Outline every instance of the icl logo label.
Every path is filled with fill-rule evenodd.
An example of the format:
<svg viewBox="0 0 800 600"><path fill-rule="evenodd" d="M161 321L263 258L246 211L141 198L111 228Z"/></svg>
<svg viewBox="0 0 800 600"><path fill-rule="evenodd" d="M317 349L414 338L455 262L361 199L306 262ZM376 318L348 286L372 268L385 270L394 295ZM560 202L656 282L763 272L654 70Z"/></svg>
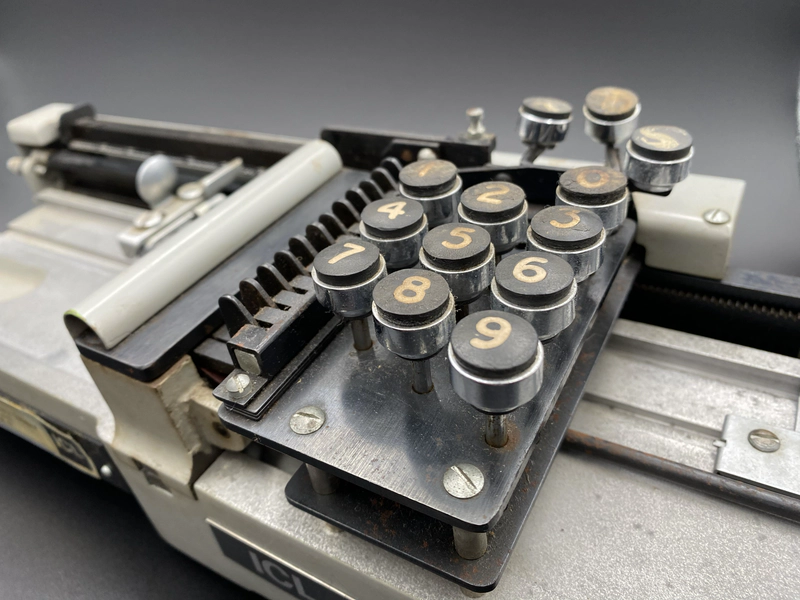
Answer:
<svg viewBox="0 0 800 600"><path fill-rule="evenodd" d="M338 592L326 584L290 566L285 562L248 542L235 534L214 523L208 522L222 552L225 556L258 575L268 582L301 600L353 600Z"/></svg>
<svg viewBox="0 0 800 600"><path fill-rule="evenodd" d="M297 575L289 573L284 569L270 560L257 556L255 552L249 549L249 553L256 572L268 579L275 584L304 600L319 600L306 594L302 581Z"/></svg>

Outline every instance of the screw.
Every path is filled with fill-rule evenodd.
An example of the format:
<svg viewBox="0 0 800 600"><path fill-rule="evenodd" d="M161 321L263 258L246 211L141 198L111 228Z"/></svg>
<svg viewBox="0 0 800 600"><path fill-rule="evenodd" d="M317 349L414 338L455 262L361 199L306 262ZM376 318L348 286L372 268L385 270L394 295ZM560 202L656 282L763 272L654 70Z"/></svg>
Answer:
<svg viewBox="0 0 800 600"><path fill-rule="evenodd" d="M472 138L481 138L486 131L483 122L484 112L483 108L478 107L474 107L467 109L466 114L469 120L469 125L467 131L467 137Z"/></svg>
<svg viewBox="0 0 800 600"><path fill-rule="evenodd" d="M437 154L433 150L429 148L422 148L417 155L417 160L434 160L438 158Z"/></svg>
<svg viewBox="0 0 800 600"><path fill-rule="evenodd" d="M113 472L110 466L106 464L104 464L100 469L100 473L103 477L108 478L110 478L113 474Z"/></svg>
<svg viewBox="0 0 800 600"><path fill-rule="evenodd" d="M242 398L247 392L251 385L251 379L246 373L239 373L230 377L229 377L225 384L225 388L232 398Z"/></svg>
<svg viewBox="0 0 800 600"><path fill-rule="evenodd" d="M729 222L731 218L730 214L725 211L721 209L710 209L703 214L703 218L707 223L712 224L718 225L725 224Z"/></svg>
<svg viewBox="0 0 800 600"><path fill-rule="evenodd" d="M777 451L780 447L780 439L771 431L764 429L757 429L752 431L748 435L748 440L753 447L761 452L770 453Z"/></svg>
<svg viewBox="0 0 800 600"><path fill-rule="evenodd" d="M463 463L451 466L445 473L443 479L443 483L446 490L451 496L462 499L467 499L475 496L480 493L484 485L484 476L478 467L470 464Z"/></svg>
<svg viewBox="0 0 800 600"><path fill-rule="evenodd" d="M141 229L148 229L157 226L163 219L163 213L158 210L148 210L139 215L134 222L134 226Z"/></svg>
<svg viewBox="0 0 800 600"><path fill-rule="evenodd" d="M305 435L313 433L319 430L325 422L326 416L323 410L315 406L307 406L297 411L290 419L289 425L292 431L300 435Z"/></svg>

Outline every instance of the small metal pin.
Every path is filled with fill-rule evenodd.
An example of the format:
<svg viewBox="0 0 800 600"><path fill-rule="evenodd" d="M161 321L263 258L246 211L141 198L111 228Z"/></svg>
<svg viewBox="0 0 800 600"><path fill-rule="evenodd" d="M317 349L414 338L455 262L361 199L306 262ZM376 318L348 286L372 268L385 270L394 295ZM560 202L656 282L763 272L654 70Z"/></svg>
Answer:
<svg viewBox="0 0 800 600"><path fill-rule="evenodd" d="M508 443L507 426L506 414L490 414L486 416L485 437L486 442L491 446L497 448L502 448Z"/></svg>
<svg viewBox="0 0 800 600"><path fill-rule="evenodd" d="M357 351L364 351L370 349L372 346L373 342L370 331L368 317L356 319L351 320L351 328L354 342L354 346Z"/></svg>
<svg viewBox="0 0 800 600"><path fill-rule="evenodd" d="M483 122L484 114L483 108L479 107L475 107L467 109L466 114L469 120L469 124L466 137L472 139L479 139L485 134L486 130Z"/></svg>
<svg viewBox="0 0 800 600"><path fill-rule="evenodd" d="M434 388L432 377L430 362L428 359L418 360L412 361L412 388L415 393L422 394L427 394Z"/></svg>
<svg viewBox="0 0 800 600"><path fill-rule="evenodd" d="M325 424L326 416L323 410L315 406L307 406L294 413L290 419L289 425L293 432L300 435L305 435L313 433L319 430Z"/></svg>
<svg viewBox="0 0 800 600"><path fill-rule="evenodd" d="M703 215L703 217L706 222L710 224L719 225L728 223L731 219L730 214L725 211L721 209L716 208L706 211Z"/></svg>
<svg viewBox="0 0 800 600"><path fill-rule="evenodd" d="M417 160L434 160L438 158L438 156L435 151L429 148L422 148L417 154Z"/></svg>
<svg viewBox="0 0 800 600"><path fill-rule="evenodd" d="M338 489L340 482L339 478L309 464L306 464L306 468L308 472L312 487L317 494L322 495L329 495L335 493Z"/></svg>

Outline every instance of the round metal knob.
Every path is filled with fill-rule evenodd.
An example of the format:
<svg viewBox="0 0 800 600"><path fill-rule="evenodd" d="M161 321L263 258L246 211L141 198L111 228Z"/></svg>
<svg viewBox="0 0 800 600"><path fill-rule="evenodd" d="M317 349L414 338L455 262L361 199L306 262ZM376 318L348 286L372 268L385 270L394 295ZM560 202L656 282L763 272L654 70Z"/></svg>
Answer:
<svg viewBox="0 0 800 600"><path fill-rule="evenodd" d="M553 206L539 211L533 218L527 232L528 249L553 253L567 261L573 268L577 282L583 281L595 272L602 262L603 250L606 234L600 217L586 209L567 206Z"/></svg>
<svg viewBox="0 0 800 600"><path fill-rule="evenodd" d="M556 190L556 204L570 206L591 211L600 217L607 232L612 233L621 226L627 215L630 196L627 186L627 178L620 172L612 168L600 166L589 166L567 170L560 176L559 185Z"/></svg>
<svg viewBox="0 0 800 600"><path fill-rule="evenodd" d="M462 304L470 302L478 297L489 285L494 274L495 254L489 233L484 229L476 225L460 223L450 223L431 230L425 235L419 256L421 265L426 269L440 274L447 282L457 303Z"/></svg>
<svg viewBox="0 0 800 600"><path fill-rule="evenodd" d="M523 163L532 162L543 150L552 148L565 138L572 118L572 105L560 99L548 97L527 97L519 108L518 131L521 142L530 147L523 159Z"/></svg>
<svg viewBox="0 0 800 600"><path fill-rule="evenodd" d="M543 377L544 351L535 329L529 322L516 315L498 311L479 311L464 318L454 327L448 349L451 383L456 394L479 411L492 415L504 415L518 408L533 399L541 387ZM491 446L504 446L507 439L504 419L488 418L487 422L486 439Z"/></svg>
<svg viewBox="0 0 800 600"><path fill-rule="evenodd" d="M423 238L428 229L426 216L421 203L404 197L397 192L380 200L367 205L362 212L359 230L362 238L375 245L384 257L388 270L395 270L412 266L418 262L418 257Z"/></svg>
<svg viewBox="0 0 800 600"><path fill-rule="evenodd" d="M377 247L360 239L354 238L350 240L344 239L320 251L315 257L311 273L317 299L325 308L344 318L353 320L352 327L355 347L359 350L366 350L372 346L368 323L364 318L372 311L372 293L376 285L386 274L386 264Z"/></svg>
<svg viewBox="0 0 800 600"><path fill-rule="evenodd" d="M478 184L467 189L462 194L458 209L458 220L463 223L469 223L482 227L489 233L493 246L498 254L506 252L511 249L524 238L527 224L527 214L528 206L523 189L512 183L492 181Z"/></svg>
<svg viewBox="0 0 800 600"><path fill-rule="evenodd" d="M381 281L374 289L372 310L377 340L388 350L404 358L414 361L413 389L419 393L426 393L433 387L429 364L424 360L433 356L446 346L455 322L455 302L446 281L438 274L420 269L404 269L391 274Z"/></svg>
<svg viewBox="0 0 800 600"><path fill-rule="evenodd" d="M491 305L493 309L505 311L521 317L532 324L538 333L541 340L551 339L571 324L575 316L575 302L577 287L572 266L560 257L550 253L526 251L514 254L504 259L497 265L494 278L491 285Z"/></svg>
<svg viewBox="0 0 800 600"><path fill-rule="evenodd" d="M585 131L587 135L596 141L603 144L613 146L622 144L628 139L636 128L641 108L638 96L632 91L624 88L614 87L600 87L592 90L586 97L583 109L583 113L586 119L585 124Z"/></svg>
<svg viewBox="0 0 800 600"><path fill-rule="evenodd" d="M693 140L688 132L677 126L644 126L635 131L626 145L626 152L623 158L623 170L639 189L657 193L667 192L689 175L693 149Z"/></svg>
<svg viewBox="0 0 800 600"><path fill-rule="evenodd" d="M457 167L449 161L434 159L413 162L402 169L399 175L399 190L403 196L418 201L424 206L430 228L451 221L455 205L458 201L462 187L461 179L458 175Z"/></svg>

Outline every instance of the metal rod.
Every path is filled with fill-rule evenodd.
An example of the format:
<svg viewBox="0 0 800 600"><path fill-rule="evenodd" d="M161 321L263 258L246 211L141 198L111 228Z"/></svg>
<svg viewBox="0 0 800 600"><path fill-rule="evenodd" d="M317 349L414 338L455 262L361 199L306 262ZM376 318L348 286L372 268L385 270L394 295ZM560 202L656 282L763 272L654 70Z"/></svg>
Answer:
<svg viewBox="0 0 800 600"><path fill-rule="evenodd" d="M546 149L546 148L542 146L534 145L535 146L530 146L523 152L520 165L529 165L533 163Z"/></svg>
<svg viewBox="0 0 800 600"><path fill-rule="evenodd" d="M621 165L620 154L619 149L612 145L607 145L606 147L605 160L606 166L616 170L621 171Z"/></svg>
<svg viewBox="0 0 800 600"><path fill-rule="evenodd" d="M570 429L566 434L564 441L564 448L584 452L592 456L610 460L655 476L734 503L752 508L795 522L800 522L800 500L795 498L723 476L708 472L649 454Z"/></svg>
<svg viewBox="0 0 800 600"><path fill-rule="evenodd" d="M485 439L488 444L493 447L498 448L505 446L508 440L506 418L506 414L491 414L486 416Z"/></svg>
<svg viewBox="0 0 800 600"><path fill-rule="evenodd" d="M339 487L340 479L316 467L306 464L306 467L308 472L312 487L317 494L322 495L329 495L335 493Z"/></svg>
<svg viewBox="0 0 800 600"><path fill-rule="evenodd" d="M355 349L359 351L364 351L370 349L373 343L371 336L368 317L364 317L359 319L355 319L351 321L351 327Z"/></svg>
<svg viewBox="0 0 800 600"><path fill-rule="evenodd" d="M425 394L429 392L433 389L433 384L429 358L428 359L412 361L412 387L413 391L419 394Z"/></svg>
<svg viewBox="0 0 800 600"><path fill-rule="evenodd" d="M486 532L470 532L454 526L453 531L455 548L458 554L463 558L467 560L474 560L483 556L487 550L488 540Z"/></svg>
<svg viewBox="0 0 800 600"><path fill-rule="evenodd" d="M456 305L456 320L459 321L470 314L470 303L464 303Z"/></svg>
<svg viewBox="0 0 800 600"><path fill-rule="evenodd" d="M74 338L88 328L96 334L106 349L112 348L233 253L321 186L341 169L342 163L337 151L327 142L315 140L299 148L234 192L224 204L201 219L196 219L171 236L156 248L66 312L65 323Z"/></svg>

